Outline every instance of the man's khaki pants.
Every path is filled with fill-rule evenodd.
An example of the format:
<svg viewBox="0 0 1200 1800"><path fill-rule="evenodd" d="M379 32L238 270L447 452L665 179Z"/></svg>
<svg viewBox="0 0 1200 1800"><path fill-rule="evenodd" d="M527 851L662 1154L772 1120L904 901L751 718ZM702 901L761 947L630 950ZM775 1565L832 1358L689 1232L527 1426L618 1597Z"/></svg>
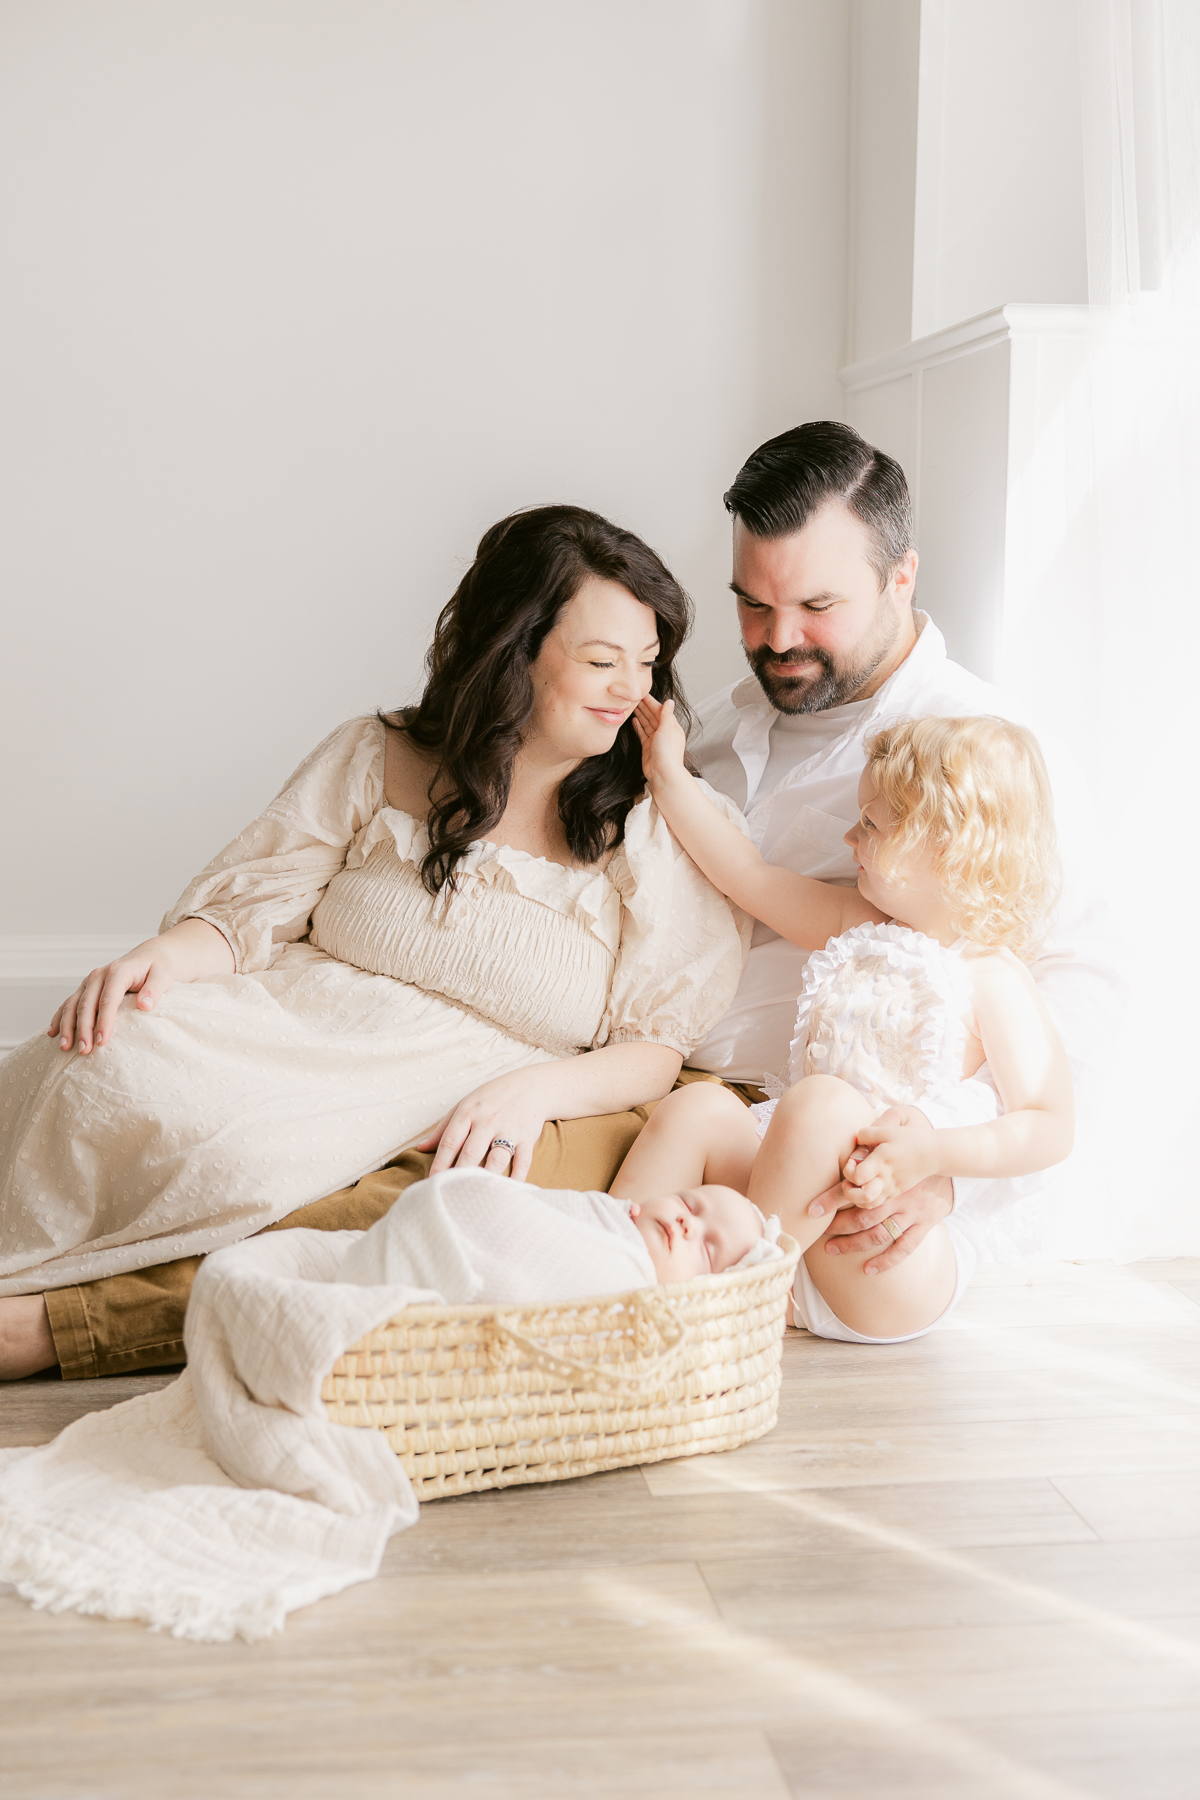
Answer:
<svg viewBox="0 0 1200 1800"><path fill-rule="evenodd" d="M183 1324L189 1293L202 1258L196 1256L44 1294L63 1379L94 1378L183 1362ZM657 1101L625 1112L545 1125L535 1152L528 1180L545 1188L606 1191ZM384 1168L362 1178L358 1183L306 1206L264 1229L365 1230L384 1216L403 1189L427 1175L434 1153L408 1150ZM677 1085L697 1080L718 1080L697 1071L683 1070ZM757 1090L734 1088L745 1101L762 1097Z"/></svg>

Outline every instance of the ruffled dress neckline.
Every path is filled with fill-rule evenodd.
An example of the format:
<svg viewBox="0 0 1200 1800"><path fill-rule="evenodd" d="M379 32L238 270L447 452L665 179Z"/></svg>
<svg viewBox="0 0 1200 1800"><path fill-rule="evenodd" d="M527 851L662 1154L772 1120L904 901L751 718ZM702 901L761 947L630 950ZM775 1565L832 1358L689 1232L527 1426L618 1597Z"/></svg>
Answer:
<svg viewBox="0 0 1200 1800"><path fill-rule="evenodd" d="M620 864L623 846L618 846L603 869L573 867L483 838L471 844L455 864L453 884L447 882L434 901L432 916L438 924L451 924L469 908L472 889L500 880L524 897L584 923L615 955L620 941ZM419 866L430 848L427 826L403 809L382 805L347 854L346 869L360 867L380 843L391 843L400 862Z"/></svg>
<svg viewBox="0 0 1200 1800"><path fill-rule="evenodd" d="M920 1091L933 1092L961 1080L967 1040L966 1016L973 1005L973 982L961 952L969 940L960 937L952 947L902 924L867 922L829 940L823 950L812 953L806 964L787 1068L782 1082L768 1084L768 1092L777 1097L805 1073L805 1060L815 1008L854 963L881 956L897 975L925 984L935 1004L927 1005L921 1022L919 1043Z"/></svg>

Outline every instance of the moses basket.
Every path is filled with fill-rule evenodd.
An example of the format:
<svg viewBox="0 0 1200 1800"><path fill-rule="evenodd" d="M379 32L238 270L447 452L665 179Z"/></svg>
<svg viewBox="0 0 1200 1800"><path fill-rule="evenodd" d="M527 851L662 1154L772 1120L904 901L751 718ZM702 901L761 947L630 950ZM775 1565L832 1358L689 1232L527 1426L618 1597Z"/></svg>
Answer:
<svg viewBox="0 0 1200 1800"><path fill-rule="evenodd" d="M783 1256L750 1268L607 1297L518 1308L487 1306L413 1306L368 1335L341 1357L321 1388L327 1413L336 1424L380 1429L403 1463L419 1501L524 1483L559 1480L630 1465L731 1448L767 1433L776 1423L786 1302L800 1251L792 1238L781 1238Z"/></svg>

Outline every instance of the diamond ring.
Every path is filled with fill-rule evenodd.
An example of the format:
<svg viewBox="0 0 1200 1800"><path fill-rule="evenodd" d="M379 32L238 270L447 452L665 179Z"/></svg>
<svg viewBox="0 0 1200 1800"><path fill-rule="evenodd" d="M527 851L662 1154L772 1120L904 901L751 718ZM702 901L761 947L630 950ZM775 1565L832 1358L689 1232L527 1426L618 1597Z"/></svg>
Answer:
<svg viewBox="0 0 1200 1800"><path fill-rule="evenodd" d="M500 1147L506 1150L511 1154L515 1154L515 1144L503 1137L497 1135L491 1142L491 1148Z"/></svg>

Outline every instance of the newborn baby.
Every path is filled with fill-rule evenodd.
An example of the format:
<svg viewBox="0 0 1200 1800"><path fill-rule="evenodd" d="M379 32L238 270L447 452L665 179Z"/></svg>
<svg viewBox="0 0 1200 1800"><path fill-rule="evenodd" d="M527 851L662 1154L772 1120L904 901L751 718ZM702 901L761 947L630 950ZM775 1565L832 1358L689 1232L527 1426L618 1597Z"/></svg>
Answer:
<svg viewBox="0 0 1200 1800"><path fill-rule="evenodd" d="M335 1278L359 1285L405 1285L425 1290L447 1304L552 1302L620 1292L659 1283L681 1282L777 1254L778 1221L766 1222L754 1204L731 1188L709 1185L637 1203L601 1193L547 1190L477 1169L450 1170L409 1187L385 1217L351 1247Z"/></svg>

